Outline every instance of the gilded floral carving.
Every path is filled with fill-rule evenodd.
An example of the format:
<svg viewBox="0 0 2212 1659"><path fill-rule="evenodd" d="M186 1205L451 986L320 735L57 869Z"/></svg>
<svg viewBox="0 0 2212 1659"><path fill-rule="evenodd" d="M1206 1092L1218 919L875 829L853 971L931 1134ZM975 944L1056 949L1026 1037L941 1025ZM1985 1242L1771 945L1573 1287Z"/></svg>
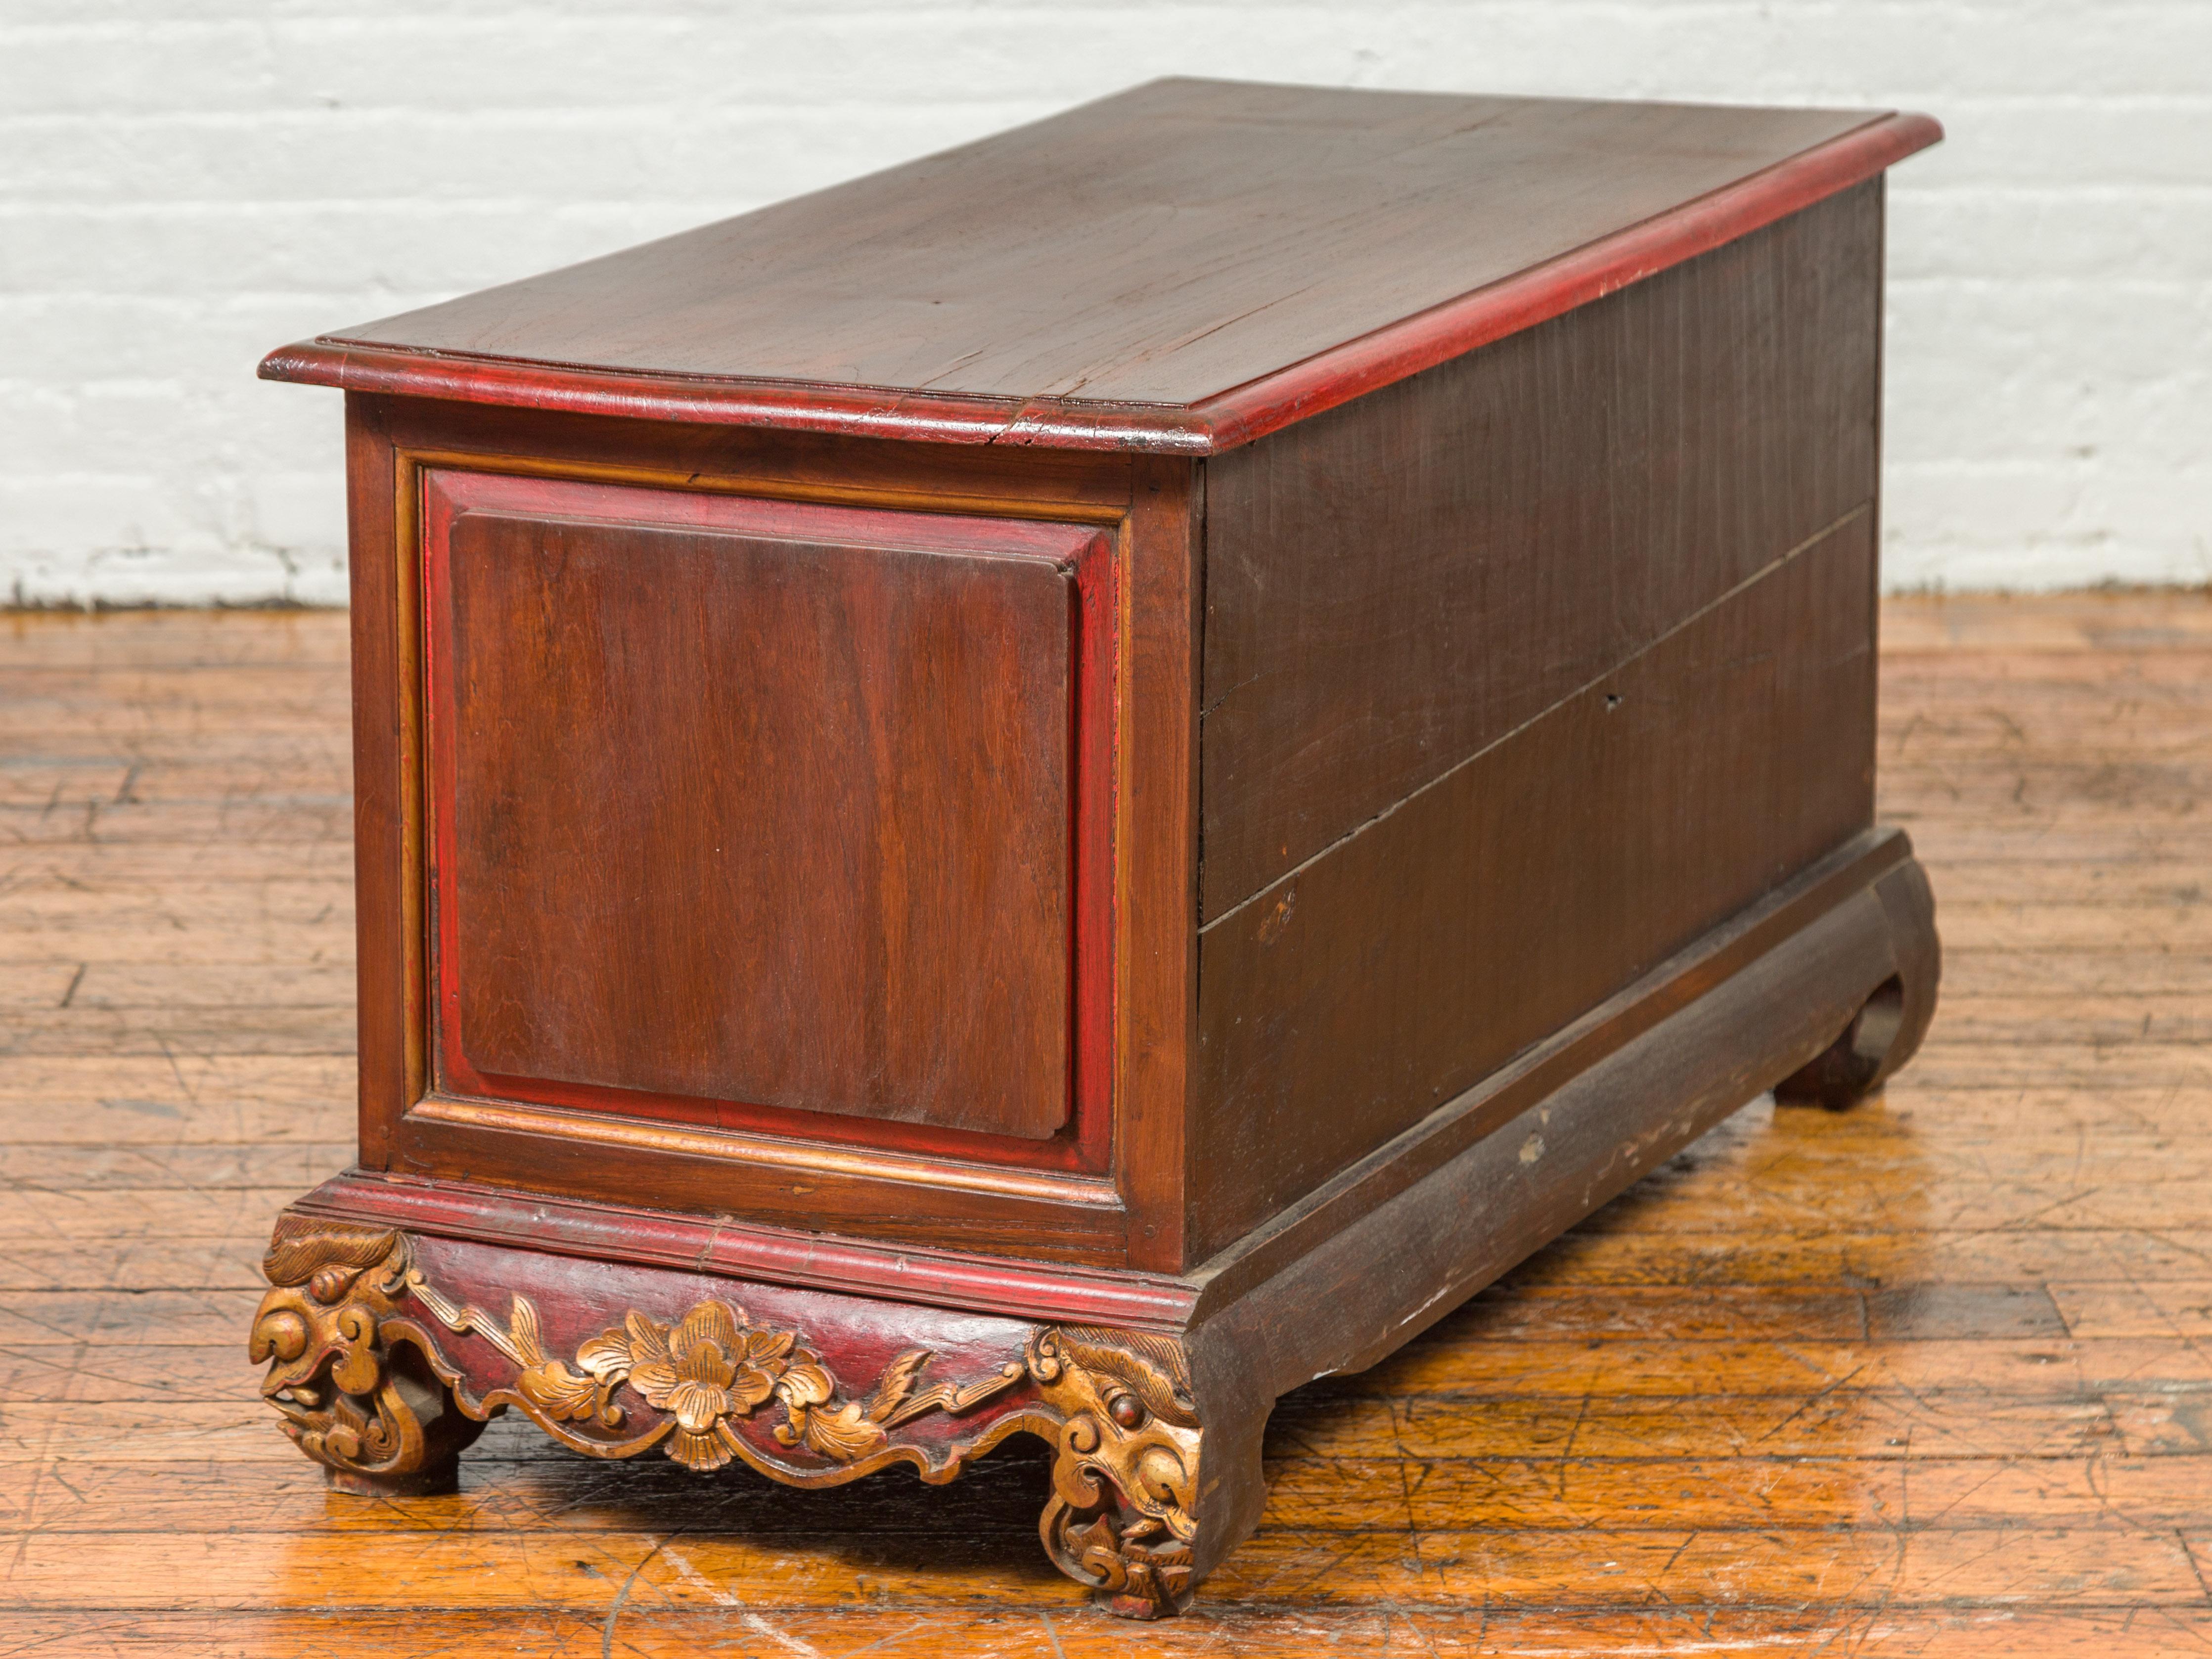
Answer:
<svg viewBox="0 0 2212 1659"><path fill-rule="evenodd" d="M565 1443L599 1456L630 1456L658 1446L686 1468L708 1472L738 1460L790 1485L833 1485L902 1458L941 1480L1012 1432L1027 1429L1055 1444L1052 1494L1039 1528L1054 1561L1121 1613L1155 1617L1186 1603L1194 1577L1194 1500L1201 1435L1182 1348L1168 1337L1080 1326L1040 1327L997 1368L965 1382L923 1380L935 1356L920 1346L896 1352L863 1394L848 1394L830 1364L799 1331L755 1321L735 1302L704 1298L672 1322L634 1309L564 1356L549 1347L544 1319L529 1295L512 1294L505 1319L453 1299L430 1283L404 1233L288 1219L264 1264L273 1285L256 1316L250 1352L270 1367L262 1390L303 1451L361 1489L419 1490L450 1476L454 1458L489 1417L512 1405ZM1000 1405L970 1431L922 1441L898 1431L930 1413L957 1418L996 1400ZM492 1373L440 1333L477 1338L508 1363Z"/></svg>
<svg viewBox="0 0 2212 1659"><path fill-rule="evenodd" d="M670 1457L696 1470L713 1470L739 1458L771 1474L782 1473L738 1433L736 1425L773 1401L784 1414L771 1433L778 1446L807 1450L833 1464L855 1464L888 1448L892 1429L931 1410L963 1413L1010 1389L1025 1372L1019 1360L965 1388L943 1382L917 1392L915 1384L933 1356L927 1348L908 1348L890 1362L864 1400L847 1399L828 1365L793 1332L754 1324L741 1307L718 1300L702 1301L672 1326L636 1310L580 1346L573 1364L546 1356L538 1310L527 1297L517 1294L504 1325L474 1308L456 1305L410 1270L406 1286L449 1330L482 1336L516 1364L516 1401L541 1423L592 1423L612 1431L623 1428L626 1414L612 1397L624 1382L665 1419L648 1437L664 1441Z"/></svg>

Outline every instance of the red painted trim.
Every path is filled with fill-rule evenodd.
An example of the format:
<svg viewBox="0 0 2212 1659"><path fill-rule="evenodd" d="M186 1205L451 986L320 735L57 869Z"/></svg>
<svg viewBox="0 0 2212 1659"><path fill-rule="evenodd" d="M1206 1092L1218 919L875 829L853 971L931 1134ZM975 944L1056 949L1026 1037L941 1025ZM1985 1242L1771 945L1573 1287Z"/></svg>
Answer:
<svg viewBox="0 0 2212 1659"><path fill-rule="evenodd" d="M263 360L258 371L263 379L342 386L345 391L684 423L722 424L957 444L1004 443L1058 447L1206 453L1211 447L1201 422L1174 406L1079 402L1062 404L851 386L622 372L361 345L326 337L283 347Z"/></svg>
<svg viewBox="0 0 2212 1659"><path fill-rule="evenodd" d="M423 704L430 787L424 791L429 854L433 1087L449 1097L557 1106L591 1113L1012 1168L1104 1176L1112 1167L1115 1071L1114 776L1120 693L1115 552L1111 534L1088 526L802 503L717 493L431 467L422 473ZM467 957L441 872L457 869L452 804L459 788L452 702L455 681L450 549L453 524L471 509L560 519L690 525L753 535L936 548L1052 562L1072 572L1076 592L1071 616L1075 682L1071 700L1071 866L1069 1114L1060 1133L1042 1140L896 1121L479 1072L463 1052L459 985Z"/></svg>
<svg viewBox="0 0 2212 1659"><path fill-rule="evenodd" d="M473 1241L507 1244L595 1260L624 1261L967 1310L1042 1320L1178 1329L1198 1298L1198 1286L1173 1277L1031 1262L908 1245L891 1247L746 1223L526 1194L447 1182L427 1182L356 1171L328 1181L291 1206L307 1212Z"/></svg>
<svg viewBox="0 0 2212 1659"><path fill-rule="evenodd" d="M1016 445L1205 455L1228 450L1650 276L1859 183L1942 137L1941 125L1925 115L1892 113L1624 230L1188 407L1057 398L1021 399L765 380L632 373L352 344L328 337L279 349L260 364L262 378L337 386L351 391L673 422L753 426L934 442Z"/></svg>
<svg viewBox="0 0 2212 1659"><path fill-rule="evenodd" d="M1215 395L1197 404L1216 451L1229 449L1580 307L1734 240L1879 173L1897 161L1942 139L1942 127L1925 116L1892 114L1639 224L1248 384Z"/></svg>
<svg viewBox="0 0 2212 1659"><path fill-rule="evenodd" d="M1116 970L1118 929L1115 834L1121 700L1119 574L1121 564L1112 536L1094 534L1075 556L1073 616L1076 685L1072 697L1071 875L1075 894L1070 951L1072 1127L1079 1170L1103 1172L1112 1165L1119 999Z"/></svg>

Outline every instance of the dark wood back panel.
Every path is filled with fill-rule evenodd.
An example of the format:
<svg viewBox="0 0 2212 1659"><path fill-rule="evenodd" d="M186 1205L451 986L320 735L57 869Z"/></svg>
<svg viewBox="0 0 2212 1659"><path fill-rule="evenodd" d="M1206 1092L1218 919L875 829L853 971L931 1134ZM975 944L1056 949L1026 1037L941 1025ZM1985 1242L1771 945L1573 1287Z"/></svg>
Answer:
<svg viewBox="0 0 2212 1659"><path fill-rule="evenodd" d="M1830 532L1201 933L1199 1081L1191 1164L1193 1255L1223 1247L1872 823L1875 695L1873 514L1863 507Z"/></svg>
<svg viewBox="0 0 2212 1659"><path fill-rule="evenodd" d="M854 510L562 481L435 471L428 476L434 867L442 1081L459 1092L542 1099L547 1082L1046 1139L1070 1119L1078 554L1098 538L1086 528Z"/></svg>
<svg viewBox="0 0 2212 1659"><path fill-rule="evenodd" d="M1878 179L1587 307L1208 462L1202 752L1202 914L1210 921L1610 667L1875 494L1881 202Z"/></svg>

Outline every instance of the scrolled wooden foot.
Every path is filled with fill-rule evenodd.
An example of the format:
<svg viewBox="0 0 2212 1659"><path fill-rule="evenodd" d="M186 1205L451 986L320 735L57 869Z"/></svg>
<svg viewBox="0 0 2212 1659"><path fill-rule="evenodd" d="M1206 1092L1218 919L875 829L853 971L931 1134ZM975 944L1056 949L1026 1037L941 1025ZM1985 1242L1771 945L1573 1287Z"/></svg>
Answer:
<svg viewBox="0 0 2212 1659"><path fill-rule="evenodd" d="M1778 1103L1818 1105L1832 1110L1844 1110L1863 1098L1893 1067L1889 1060L1902 1024L1905 991L1900 979L1893 975L1872 994L1835 1040L1814 1059L1776 1085L1774 1094Z"/></svg>
<svg viewBox="0 0 2212 1659"><path fill-rule="evenodd" d="M263 1263L272 1286L258 1309L248 1344L252 1361L269 1365L261 1394L281 1416L284 1431L307 1455L324 1467L332 1489L362 1495L422 1495L453 1490L459 1453L481 1433L483 1423L463 1414L451 1389L414 1349L387 1343L386 1329L410 1269L409 1242L402 1233L331 1224L281 1230Z"/></svg>
<svg viewBox="0 0 2212 1659"><path fill-rule="evenodd" d="M1774 1088L1778 1103L1820 1105L1836 1111L1849 1108L1879 1087L1917 1052L1934 1016L1942 969L1941 948L1934 926L1934 899L1925 874L1917 861L1909 858L1877 881L1874 891L1887 926L1887 944L1896 970L1875 989L1829 1047Z"/></svg>
<svg viewBox="0 0 2212 1659"><path fill-rule="evenodd" d="M1156 1619L1184 1610L1194 1592L1194 1500L1201 1435L1182 1353L1168 1338L1079 1327L1060 1327L1042 1331L1030 1346L1030 1365L1043 1401L1060 1417L1052 1497L1039 1524L1044 1547L1063 1572L1091 1587L1107 1610L1128 1618Z"/></svg>

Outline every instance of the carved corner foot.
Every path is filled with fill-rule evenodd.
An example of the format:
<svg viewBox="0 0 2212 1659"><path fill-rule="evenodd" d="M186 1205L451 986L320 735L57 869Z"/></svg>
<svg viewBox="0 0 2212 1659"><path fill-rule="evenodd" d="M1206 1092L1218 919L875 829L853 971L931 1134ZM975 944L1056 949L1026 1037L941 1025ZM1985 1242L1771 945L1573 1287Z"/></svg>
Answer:
<svg viewBox="0 0 2212 1659"><path fill-rule="evenodd" d="M324 1466L331 1489L359 1495L428 1495L454 1490L459 1452L482 1433L483 1423L463 1414L452 1391L413 1348L386 1343L384 1331L410 1265L405 1235L340 1225L301 1225L287 1219L264 1259L264 1270L272 1286L257 1310L249 1344L251 1359L269 1365L261 1394L282 1417L283 1429L306 1455Z"/></svg>
<svg viewBox="0 0 2212 1659"><path fill-rule="evenodd" d="M1874 890L1887 918L1895 972L1875 990L1832 1043L1774 1089L1778 1103L1820 1105L1835 1110L1845 1109L1876 1090L1917 1052L1933 1019L1942 972L1942 952L1935 926L1933 894L1918 861L1908 858L1878 880Z"/></svg>
<svg viewBox="0 0 2212 1659"><path fill-rule="evenodd" d="M1039 1333L1030 1346L1030 1367L1044 1402L1060 1417L1052 1498L1040 1522L1045 1550L1065 1573L1093 1589L1097 1601L1112 1613L1152 1620L1183 1611L1195 1589L1194 1498L1202 1437L1182 1349L1170 1339L1087 1328L1057 1327Z"/></svg>

